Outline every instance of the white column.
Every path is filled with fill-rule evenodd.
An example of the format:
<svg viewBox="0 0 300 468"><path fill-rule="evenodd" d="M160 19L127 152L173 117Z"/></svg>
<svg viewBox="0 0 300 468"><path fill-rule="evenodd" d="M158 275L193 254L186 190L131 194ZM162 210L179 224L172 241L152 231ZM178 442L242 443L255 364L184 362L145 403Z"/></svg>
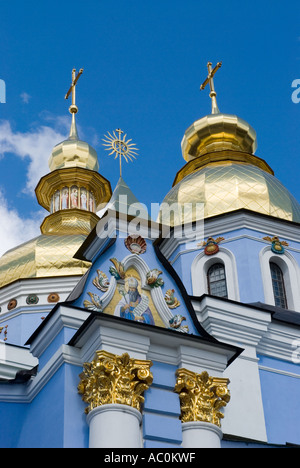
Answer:
<svg viewBox="0 0 300 468"><path fill-rule="evenodd" d="M182 445L183 448L221 448L222 431L217 425L206 422L197 421L188 422L182 423L182 434L183 438Z"/></svg>
<svg viewBox="0 0 300 468"><path fill-rule="evenodd" d="M87 421L89 425L89 448L142 448L141 430L140 429L142 418L141 412L131 406L120 404L105 404L95 408L87 414Z"/></svg>

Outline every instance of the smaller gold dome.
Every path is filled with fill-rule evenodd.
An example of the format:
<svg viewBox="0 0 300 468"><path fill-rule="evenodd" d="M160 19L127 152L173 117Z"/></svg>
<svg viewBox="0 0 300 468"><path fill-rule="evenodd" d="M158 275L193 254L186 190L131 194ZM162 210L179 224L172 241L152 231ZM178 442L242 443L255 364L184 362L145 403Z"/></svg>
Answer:
<svg viewBox="0 0 300 468"><path fill-rule="evenodd" d="M205 154L225 150L239 151L253 154L257 147L256 132L246 121L234 115L219 113L215 113L206 116L194 122L185 132L181 145L183 157L187 162Z"/></svg>
<svg viewBox="0 0 300 468"><path fill-rule="evenodd" d="M97 154L94 148L92 148L86 141L79 140L75 119L75 115L73 112L70 134L69 138L60 143L55 146L49 159L49 167L51 171L62 168L77 167L98 171L99 165Z"/></svg>

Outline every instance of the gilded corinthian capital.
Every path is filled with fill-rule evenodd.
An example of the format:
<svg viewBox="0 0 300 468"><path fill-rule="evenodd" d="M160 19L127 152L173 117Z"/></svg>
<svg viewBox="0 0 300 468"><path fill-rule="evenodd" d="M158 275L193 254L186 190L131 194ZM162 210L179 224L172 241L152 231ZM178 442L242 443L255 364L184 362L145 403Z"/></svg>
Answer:
<svg viewBox="0 0 300 468"><path fill-rule="evenodd" d="M224 417L223 413L219 410L226 405L230 399L230 394L227 386L230 379L222 378L210 377L208 373L204 371L201 375L182 368L176 371L177 380L175 387L175 392L179 393L181 408L181 418L182 422L201 421L212 423L220 427L220 419Z"/></svg>
<svg viewBox="0 0 300 468"><path fill-rule="evenodd" d="M120 356L104 351L96 351L93 361L83 364L83 371L79 376L81 380L78 386L79 393L82 394L82 398L88 405L84 412L88 413L93 409L101 405L114 403L128 405L140 411L141 405L144 401L143 392L148 389L152 382L153 378L150 368L152 366L152 362L148 360L141 360L133 359L126 353Z"/></svg>

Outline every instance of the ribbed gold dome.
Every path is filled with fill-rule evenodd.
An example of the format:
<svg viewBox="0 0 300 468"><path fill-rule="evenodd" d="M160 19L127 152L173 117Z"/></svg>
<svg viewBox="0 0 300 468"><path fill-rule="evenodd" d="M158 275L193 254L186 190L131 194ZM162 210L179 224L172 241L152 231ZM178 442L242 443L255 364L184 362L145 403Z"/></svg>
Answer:
<svg viewBox="0 0 300 468"><path fill-rule="evenodd" d="M187 162L204 154L224 150L240 151L250 153L254 153L257 147L256 134L255 130L244 120L235 115L219 113L215 113L206 116L194 122L185 132L181 145L183 157Z"/></svg>
<svg viewBox="0 0 300 468"><path fill-rule="evenodd" d="M226 161L211 163L188 175L175 185L162 201L170 206L175 203L180 207L184 207L184 211L176 210L170 221L170 225L178 225L198 220L199 216L206 218L243 208L282 219L300 222L300 205L280 181L271 174L252 164ZM168 223L168 214L161 211L158 221ZM199 204L198 211L196 211L196 204ZM201 211L201 203L203 207Z"/></svg>
<svg viewBox="0 0 300 468"><path fill-rule="evenodd" d="M56 145L53 149L49 159L49 167L51 171L58 169L73 167L79 167L96 171L98 171L99 167L98 159L96 151L86 142L79 139L75 119L75 115L73 112L72 117L72 121L69 138Z"/></svg>
<svg viewBox="0 0 300 468"><path fill-rule="evenodd" d="M300 205L297 201L274 175L273 171L265 161L253 154L257 146L255 131L248 123L236 116L217 112L194 122L186 131L182 141L182 154L187 163L177 174L172 188L163 200L162 207L157 221L174 226L229 212L243 208L271 216L292 221L300 222ZM174 212L163 210L163 206L172 207Z"/></svg>
<svg viewBox="0 0 300 468"><path fill-rule="evenodd" d="M73 258L75 254L87 236L79 235L53 236L41 235L34 239L6 252L2 257L0 261L0 288L19 279L31 278L82 275L86 272L90 265L88 262L84 262Z"/></svg>

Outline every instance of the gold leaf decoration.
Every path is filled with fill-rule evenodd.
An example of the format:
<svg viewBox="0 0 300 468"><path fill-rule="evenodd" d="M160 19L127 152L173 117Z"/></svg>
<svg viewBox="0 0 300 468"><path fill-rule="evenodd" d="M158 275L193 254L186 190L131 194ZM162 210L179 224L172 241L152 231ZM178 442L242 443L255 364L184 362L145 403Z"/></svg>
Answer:
<svg viewBox="0 0 300 468"><path fill-rule="evenodd" d="M121 356L101 350L96 352L93 360L89 363L84 363L83 371L79 376L81 380L78 386L78 392L83 395L82 398L88 405L84 412L88 413L95 408L102 405L114 403L128 405L141 411L141 405L144 401L143 392L148 389L154 379L150 369L152 362L148 360L141 360L130 358L129 354L125 353Z"/></svg>
<svg viewBox="0 0 300 468"><path fill-rule="evenodd" d="M181 406L181 418L182 422L201 421L212 423L220 427L220 421L224 416L220 409L226 406L230 399L230 394L227 387L229 380L225 378L210 377L206 370L200 374L195 373L186 369L181 368L176 371L177 380L175 387L175 392L179 394Z"/></svg>

